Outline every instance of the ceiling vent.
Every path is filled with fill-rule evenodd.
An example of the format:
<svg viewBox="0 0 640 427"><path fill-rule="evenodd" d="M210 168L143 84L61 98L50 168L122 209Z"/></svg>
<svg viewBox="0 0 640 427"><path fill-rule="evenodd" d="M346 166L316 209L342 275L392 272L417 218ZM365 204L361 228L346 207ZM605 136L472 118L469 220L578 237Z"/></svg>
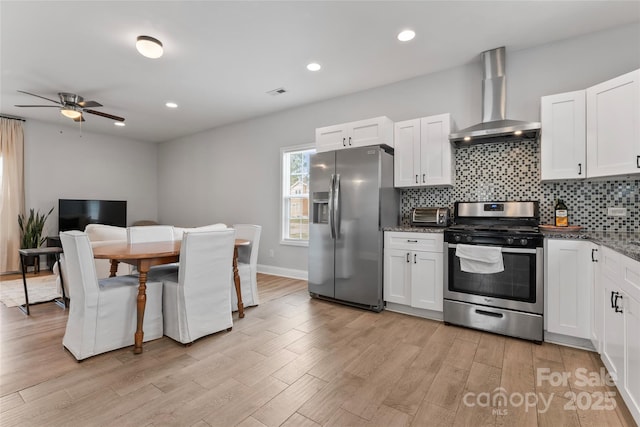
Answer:
<svg viewBox="0 0 640 427"><path fill-rule="evenodd" d="M265 93L275 96L283 94L287 92L287 90L281 87L267 92Z"/></svg>

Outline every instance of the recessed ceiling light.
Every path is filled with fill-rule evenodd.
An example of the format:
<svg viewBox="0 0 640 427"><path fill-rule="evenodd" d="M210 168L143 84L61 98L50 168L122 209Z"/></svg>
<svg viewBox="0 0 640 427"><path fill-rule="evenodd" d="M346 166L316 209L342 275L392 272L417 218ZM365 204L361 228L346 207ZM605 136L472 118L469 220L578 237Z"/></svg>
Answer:
<svg viewBox="0 0 640 427"><path fill-rule="evenodd" d="M125 123L123 122L114 122L115 127L116 126L123 127L125 126Z"/></svg>
<svg viewBox="0 0 640 427"><path fill-rule="evenodd" d="M471 137L467 136L466 136L462 139L465 141L470 141L471 139Z"/></svg>
<svg viewBox="0 0 640 427"><path fill-rule="evenodd" d="M137 37L136 46L137 49L140 54L148 58L154 59L159 58L163 55L163 45L159 40L149 36L142 35Z"/></svg>
<svg viewBox="0 0 640 427"><path fill-rule="evenodd" d="M178 104L174 102L166 102L166 107L171 108L177 108L178 106Z"/></svg>
<svg viewBox="0 0 640 427"><path fill-rule="evenodd" d="M398 39L399 40L404 42L412 40L415 36L415 32L411 30L405 30L401 32L400 32L397 37Z"/></svg>
<svg viewBox="0 0 640 427"><path fill-rule="evenodd" d="M522 132L521 130L518 130L514 132L514 134L519 136L520 134L521 136Z"/></svg>
<svg viewBox="0 0 640 427"><path fill-rule="evenodd" d="M310 71L318 71L321 69L321 65L317 63L310 63L307 65L307 69Z"/></svg>

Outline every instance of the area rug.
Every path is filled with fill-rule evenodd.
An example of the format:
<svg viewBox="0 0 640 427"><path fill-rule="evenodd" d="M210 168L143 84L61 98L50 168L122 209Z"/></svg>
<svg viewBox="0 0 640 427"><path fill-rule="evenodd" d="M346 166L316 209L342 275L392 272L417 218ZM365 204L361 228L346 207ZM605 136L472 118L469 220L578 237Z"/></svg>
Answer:
<svg viewBox="0 0 640 427"><path fill-rule="evenodd" d="M56 282L56 275L46 275L48 276L27 277L27 286L29 297L29 304L40 302L50 301L62 296L57 289ZM7 307L13 307L21 305L25 303L23 283L22 278L13 280L0 281L0 301Z"/></svg>

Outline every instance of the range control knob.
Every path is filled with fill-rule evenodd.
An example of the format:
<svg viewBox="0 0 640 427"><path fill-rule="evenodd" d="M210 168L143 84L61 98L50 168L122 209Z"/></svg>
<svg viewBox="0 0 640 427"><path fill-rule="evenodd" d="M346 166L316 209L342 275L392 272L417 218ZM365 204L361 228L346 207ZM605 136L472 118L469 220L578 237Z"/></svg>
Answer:
<svg viewBox="0 0 640 427"><path fill-rule="evenodd" d="M520 241L520 243L522 246L526 246L528 242L528 240L524 238L523 237Z"/></svg>
<svg viewBox="0 0 640 427"><path fill-rule="evenodd" d="M468 235L465 238L466 242L471 242L472 240L472 236Z"/></svg>
<svg viewBox="0 0 640 427"><path fill-rule="evenodd" d="M455 235L454 238L455 241L458 242L461 240L461 236L459 235Z"/></svg>
<svg viewBox="0 0 640 427"><path fill-rule="evenodd" d="M512 245L514 243L514 239L511 237L509 237L506 239L507 243L507 244Z"/></svg>

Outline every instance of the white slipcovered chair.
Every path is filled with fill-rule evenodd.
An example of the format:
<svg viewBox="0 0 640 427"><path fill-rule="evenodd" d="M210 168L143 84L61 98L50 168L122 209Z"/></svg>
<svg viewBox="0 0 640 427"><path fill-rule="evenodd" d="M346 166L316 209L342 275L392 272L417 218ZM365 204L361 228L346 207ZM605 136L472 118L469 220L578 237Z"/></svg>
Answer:
<svg viewBox="0 0 640 427"><path fill-rule="evenodd" d="M136 330L138 283L138 277L130 275L101 279L97 278L92 249L87 234L79 231L60 232L61 241L64 252L61 257L63 278L72 300L62 345L70 351L78 361L92 356L134 344L134 334ZM146 292L147 297L143 328L145 341L161 338L163 334L162 283L148 281Z"/></svg>
<svg viewBox="0 0 640 427"><path fill-rule="evenodd" d="M94 248L109 244L126 242L127 238L127 233L126 228L101 224L87 224L85 231L91 243L91 247ZM106 278L110 276L110 271L111 265L110 260L104 259L95 259L94 262L98 279ZM116 275L123 275L130 274L132 270L130 265L123 263L119 263Z"/></svg>
<svg viewBox="0 0 640 427"><path fill-rule="evenodd" d="M163 278L164 286L163 304L164 320L164 335L184 344L191 343L197 339L232 327L231 302L231 268L235 236L235 230L227 229L216 231L201 231L185 232L182 241L179 263L179 270L172 275Z"/></svg>
<svg viewBox="0 0 640 427"><path fill-rule="evenodd" d="M173 226L163 225L151 225L149 226L133 226L127 228L127 239L128 243L154 242L169 241L174 241L174 237Z"/></svg>
<svg viewBox="0 0 640 427"><path fill-rule="evenodd" d="M244 224L235 224L231 227L236 230L236 239L243 239L250 240L252 244L238 247L238 271L241 283L241 291L244 307L259 305L259 301L257 283L257 264L260 236L262 227L258 225ZM234 286L232 294L232 307L237 311L237 297Z"/></svg>
<svg viewBox="0 0 640 427"><path fill-rule="evenodd" d="M177 227L173 227L174 236L174 240L178 241L179 240L181 241L185 232L196 231L207 231L226 230L227 228L226 224L222 223L217 223L209 225L192 228Z"/></svg>

